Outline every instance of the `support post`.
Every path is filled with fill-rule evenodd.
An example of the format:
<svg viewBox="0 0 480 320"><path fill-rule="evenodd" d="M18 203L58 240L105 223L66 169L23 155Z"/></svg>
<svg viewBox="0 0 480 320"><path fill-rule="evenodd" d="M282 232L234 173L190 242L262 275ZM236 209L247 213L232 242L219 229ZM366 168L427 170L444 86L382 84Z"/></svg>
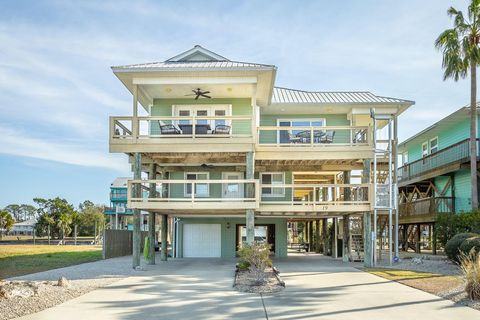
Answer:
<svg viewBox="0 0 480 320"><path fill-rule="evenodd" d="M314 251L314 243L313 238L314 240L313 229L313 221L309 221L309 252Z"/></svg>
<svg viewBox="0 0 480 320"><path fill-rule="evenodd" d="M348 262L350 258L350 217L349 215L345 215L343 221L343 245L342 256L343 262Z"/></svg>
<svg viewBox="0 0 480 320"><path fill-rule="evenodd" d="M253 244L255 239L255 221L254 223L255 214L253 209L246 209L246 240L247 244ZM246 180L254 179L255 163L255 156L254 152L246 152ZM255 190L253 186L249 183L247 186L247 198L259 197L259 195L255 195Z"/></svg>
<svg viewBox="0 0 480 320"><path fill-rule="evenodd" d="M327 218L323 218L322 221L322 230L321 234L322 238L322 253L325 255L329 254L328 253L327 244L328 234L327 236L328 230L328 222Z"/></svg>
<svg viewBox="0 0 480 320"><path fill-rule="evenodd" d="M421 246L420 248L421 242L421 224L417 224L416 237L416 253L421 253Z"/></svg>
<svg viewBox="0 0 480 320"><path fill-rule="evenodd" d="M372 234L372 216L371 212L364 212L363 217L363 231L364 253L364 267L373 267L374 248L374 244ZM371 159L363 160L362 183L371 184ZM368 196L369 201L374 205L376 199L371 199L370 196L373 193L369 193Z"/></svg>
<svg viewBox="0 0 480 320"><path fill-rule="evenodd" d="M338 233L337 234L338 224L338 218L333 218L333 225L332 230L333 234L332 241L332 257L334 258L338 258L338 252L337 243L338 237L337 239Z"/></svg>
<svg viewBox="0 0 480 320"><path fill-rule="evenodd" d="M147 263L151 265L155 264L155 225L155 220L156 216L155 212L149 212L148 221L148 228L149 246L148 259ZM156 180L156 164L151 164L149 171L149 180ZM149 188L149 198L156 198L156 183L150 183Z"/></svg>
<svg viewBox="0 0 480 320"><path fill-rule="evenodd" d="M397 115L394 115L393 120L393 131L394 129L393 136L393 152L392 159L394 164L393 167L393 184L394 196L393 200L394 202L394 241L395 249L394 251L395 257L399 257L399 214L398 203L399 199L398 194L399 194L398 187L398 147L397 149L398 143L398 120Z"/></svg>
<svg viewBox="0 0 480 320"><path fill-rule="evenodd" d="M132 260L132 267L135 269L140 267L141 238L140 225L141 213L139 209L134 209L133 216L133 227ZM134 180L141 180L141 153L134 153L134 159L133 170ZM141 186L137 183L133 188L133 197L137 198L141 198Z"/></svg>
<svg viewBox="0 0 480 320"><path fill-rule="evenodd" d="M74 227L74 245L77 245L77 224L75 224Z"/></svg>
<svg viewBox="0 0 480 320"><path fill-rule="evenodd" d="M168 247L167 248L168 241L168 220L167 222L168 217L166 214L162 214L161 217L161 261L167 261L168 257L168 251L167 253Z"/></svg>
<svg viewBox="0 0 480 320"><path fill-rule="evenodd" d="M435 223L432 223L431 227L432 233L432 254L435 255L437 254L437 236L435 227Z"/></svg>
<svg viewBox="0 0 480 320"><path fill-rule="evenodd" d="M315 222L315 251L316 253L320 253L321 252L320 249L320 220L317 219Z"/></svg>

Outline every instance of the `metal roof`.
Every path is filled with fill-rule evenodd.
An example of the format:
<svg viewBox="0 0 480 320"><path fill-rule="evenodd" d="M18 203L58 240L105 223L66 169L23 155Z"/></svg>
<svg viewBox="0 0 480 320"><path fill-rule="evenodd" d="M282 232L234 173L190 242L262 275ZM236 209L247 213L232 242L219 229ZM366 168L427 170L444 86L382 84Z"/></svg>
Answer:
<svg viewBox="0 0 480 320"><path fill-rule="evenodd" d="M118 188L127 187L127 183L130 178L126 177L118 177L111 183L111 187L116 188Z"/></svg>
<svg viewBox="0 0 480 320"><path fill-rule="evenodd" d="M299 104L303 103L306 104L413 104L413 101L387 97L377 96L370 92L317 92L298 90L279 87L275 87L273 91L272 104L286 104L290 103Z"/></svg>
<svg viewBox="0 0 480 320"><path fill-rule="evenodd" d="M270 65L255 63L232 61L198 45L197 45L192 48L174 57L162 62L156 62L118 66L113 66L112 69L120 71L157 71L166 70L171 71L175 69L184 69L188 70L195 69L206 69L210 70L215 69L250 69L276 69L275 65ZM201 57L200 59L196 59L196 57Z"/></svg>
<svg viewBox="0 0 480 320"><path fill-rule="evenodd" d="M128 65L122 66L116 66L112 67L112 69L128 71L144 71L149 70L156 71L165 70L184 69L188 70L193 69L209 69L207 70L216 69L249 69L247 68L256 69L275 69L276 67L272 65L269 65L254 63L231 61L183 61L179 62L171 61L166 61L164 62L155 62L149 63Z"/></svg>

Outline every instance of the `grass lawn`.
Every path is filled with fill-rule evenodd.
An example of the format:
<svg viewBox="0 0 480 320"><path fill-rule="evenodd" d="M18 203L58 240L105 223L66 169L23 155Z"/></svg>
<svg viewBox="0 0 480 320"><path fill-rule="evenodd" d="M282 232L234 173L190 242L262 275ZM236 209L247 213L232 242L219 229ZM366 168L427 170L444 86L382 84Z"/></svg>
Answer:
<svg viewBox="0 0 480 320"><path fill-rule="evenodd" d="M442 292L444 292L457 287L462 284L463 280L460 276L445 275L423 272L406 270L390 269L376 268L374 269L363 269L365 271L383 278L401 283L405 285L437 295Z"/></svg>
<svg viewBox="0 0 480 320"><path fill-rule="evenodd" d="M69 245L59 246L37 245L0 245L0 279L43 271L77 264L99 260L102 258L102 254L101 247L95 246L77 246Z"/></svg>

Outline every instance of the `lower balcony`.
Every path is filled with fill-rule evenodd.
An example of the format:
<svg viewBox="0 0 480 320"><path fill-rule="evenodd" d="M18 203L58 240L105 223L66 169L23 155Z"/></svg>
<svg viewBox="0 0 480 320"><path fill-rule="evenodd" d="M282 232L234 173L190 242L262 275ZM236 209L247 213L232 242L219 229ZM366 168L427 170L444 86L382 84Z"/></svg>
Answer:
<svg viewBox="0 0 480 320"><path fill-rule="evenodd" d="M308 213L321 215L331 213L357 213L371 210L371 189L369 184L260 184L258 180L242 180L129 180L128 185L128 208L180 214L219 214L223 215L236 214L245 214L246 209L253 209L260 215L293 216Z"/></svg>
<svg viewBox="0 0 480 320"><path fill-rule="evenodd" d="M454 197L430 197L428 198L420 199L410 202L400 203L398 208L399 210L399 223L402 224L421 223L434 222L437 215L443 213L447 213L454 212Z"/></svg>

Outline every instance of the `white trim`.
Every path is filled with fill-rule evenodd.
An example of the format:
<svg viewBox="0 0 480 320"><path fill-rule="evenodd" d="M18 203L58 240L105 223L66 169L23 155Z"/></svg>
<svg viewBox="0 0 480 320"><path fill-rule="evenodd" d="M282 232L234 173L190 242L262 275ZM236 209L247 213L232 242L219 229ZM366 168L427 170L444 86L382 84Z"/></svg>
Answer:
<svg viewBox="0 0 480 320"><path fill-rule="evenodd" d="M257 84L257 77L210 77L212 78L184 77L180 78L176 77L169 77L147 78L137 77L132 79L132 83L140 85L166 85L189 84L248 84Z"/></svg>
<svg viewBox="0 0 480 320"><path fill-rule="evenodd" d="M428 155L429 155L429 145L428 141L426 141L421 144L421 156L422 158ZM424 148L423 148L426 144L426 154L424 154Z"/></svg>
<svg viewBox="0 0 480 320"><path fill-rule="evenodd" d="M208 172L184 172L184 180L188 180L187 177L187 175L192 174L198 175L199 174L205 174L207 175L207 179L195 179L198 180L210 180L210 173ZM207 189L207 193L205 194L199 194L195 193L194 197L210 197L210 193L209 184L207 183L206 185ZM184 186L184 197L191 197L191 193L188 193L187 190L187 183L185 183ZM195 190L192 190L192 192L195 192Z"/></svg>
<svg viewBox="0 0 480 320"><path fill-rule="evenodd" d="M436 142L436 149L438 149L434 152L438 152L439 150L439 141L438 136L436 136L434 137L429 140L429 144L428 148L429 154L432 154L431 148L432 150L432 143L431 145L432 140L436 140L437 144Z"/></svg>
<svg viewBox="0 0 480 320"><path fill-rule="evenodd" d="M285 172L261 172L259 177L260 183L260 189L261 187L260 193L260 197L270 198L274 198L285 197L285 188L282 188L282 193L280 194L263 194L262 181L264 180L262 179L263 175L267 175L280 174L282 175L282 183L280 184L284 185L285 183ZM271 184L275 184L273 182L273 179L271 179ZM272 191L273 193L273 189L272 187ZM280 188L275 188L277 189L281 188L279 187Z"/></svg>
<svg viewBox="0 0 480 320"><path fill-rule="evenodd" d="M204 61L229 61L228 59L216 53L202 47L198 45L197 45L192 48L186 51L168 59L167 62L169 62L189 61L188 59L184 59L186 58L193 55L197 53L200 53L213 59Z"/></svg>
<svg viewBox="0 0 480 320"><path fill-rule="evenodd" d="M244 177L243 172L233 171L228 171L226 172L222 172L222 180L228 180L227 177L227 175L236 175L237 177L236 181L237 180L241 180L245 178ZM239 192L239 198L243 198L244 196L244 184L237 183L237 184L239 188L238 194ZM225 197L226 185L227 187L228 183L222 183L222 198L232 198L229 196ZM230 184L234 184L236 183L232 183Z"/></svg>

